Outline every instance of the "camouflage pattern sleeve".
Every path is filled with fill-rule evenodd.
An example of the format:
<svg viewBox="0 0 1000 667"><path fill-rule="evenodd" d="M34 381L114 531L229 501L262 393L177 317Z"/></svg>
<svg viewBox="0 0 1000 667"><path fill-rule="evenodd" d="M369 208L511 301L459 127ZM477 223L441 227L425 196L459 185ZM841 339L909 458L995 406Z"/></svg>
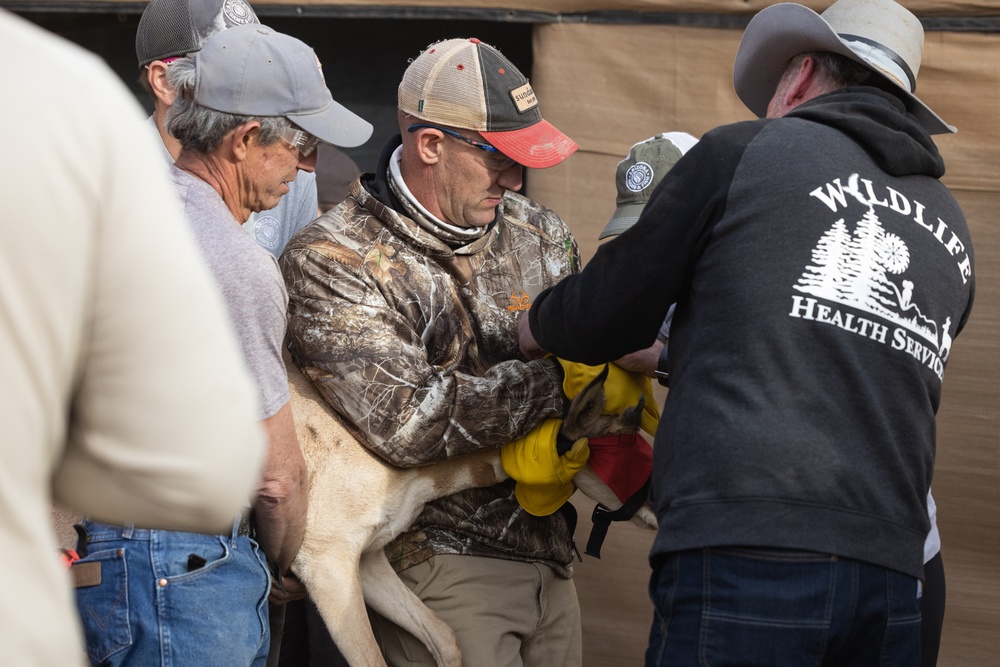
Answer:
<svg viewBox="0 0 1000 667"><path fill-rule="evenodd" d="M563 414L562 380L554 362L547 360L527 362L511 357L493 364L481 360L492 355L480 354L474 321L489 314L470 314L452 275L385 232L372 214L354 204L335 208L297 236L280 260L289 295L288 330L292 355L328 401L366 441L374 452L398 467L419 465L486 447L497 447L526 433L542 420Z"/></svg>

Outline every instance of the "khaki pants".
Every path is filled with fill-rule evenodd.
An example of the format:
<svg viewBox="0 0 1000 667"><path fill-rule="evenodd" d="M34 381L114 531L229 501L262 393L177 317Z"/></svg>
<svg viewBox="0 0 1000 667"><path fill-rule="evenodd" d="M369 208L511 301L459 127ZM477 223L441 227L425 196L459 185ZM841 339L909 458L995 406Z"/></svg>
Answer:
<svg viewBox="0 0 1000 667"><path fill-rule="evenodd" d="M465 667L577 667L582 664L582 634L579 603L573 582L557 575L546 565L470 556L440 555L401 572L401 580L455 631ZM371 613L374 630L388 662L392 667L419 666L436 667L432 657L422 643L384 618Z"/></svg>

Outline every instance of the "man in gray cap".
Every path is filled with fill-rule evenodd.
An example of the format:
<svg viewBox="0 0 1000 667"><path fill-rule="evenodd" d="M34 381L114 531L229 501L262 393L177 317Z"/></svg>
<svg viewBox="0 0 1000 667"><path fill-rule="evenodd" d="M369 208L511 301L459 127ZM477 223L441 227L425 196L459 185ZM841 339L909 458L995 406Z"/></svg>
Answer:
<svg viewBox="0 0 1000 667"><path fill-rule="evenodd" d="M244 0L151 0L143 11L137 30L135 48L140 71L139 82L153 101L154 109L149 121L156 129L162 141L164 158L171 163L177 159L181 149L180 142L167 131L166 122L167 112L175 97L175 93L166 76L170 64L180 57L198 52L209 37L230 27L260 22L254 11ZM313 173L303 172L290 186L290 190L274 208L252 214L243 228L256 242L277 257L293 235L318 216L317 179Z"/></svg>
<svg viewBox="0 0 1000 667"><path fill-rule="evenodd" d="M670 305L676 301L669 345L670 390L654 451L652 496L661 527L651 552L654 617L646 664L919 665L921 619L918 592L929 525L926 503L935 454L935 417L952 340L969 319L975 286L971 240L961 209L939 179L945 167L930 135L954 130L913 94L924 42L920 20L892 0L838 0L821 15L799 4L781 3L759 11L747 27L734 67L735 91L760 120L724 126L705 134L662 182L633 228L601 247L584 271L539 296L521 325L521 349L531 357L543 350L588 363L598 363L650 345Z"/></svg>
<svg viewBox="0 0 1000 667"><path fill-rule="evenodd" d="M399 86L398 115L401 133L385 146L375 173L354 182L348 198L298 235L282 254L281 265L289 290L290 350L329 403L353 425L373 452L397 466L415 466L516 440L555 451L553 422L564 414L563 369L552 359L525 362L517 351L516 319L540 290L575 271L580 263L576 244L565 224L553 212L520 195L524 167L546 168L561 163L577 145L544 119L529 82L507 58L477 39L451 39L431 45L409 65ZM429 503L411 529L387 547L388 557L406 584L455 630L465 665L580 665L582 658L580 610L572 580L572 529L567 499L574 489L571 482L548 496L510 481L489 488L473 489ZM412 636L379 616L377 629L389 664L435 664L427 649ZM545 460L567 468L584 462L548 455Z"/></svg>
<svg viewBox="0 0 1000 667"><path fill-rule="evenodd" d="M346 146L358 146L369 138L373 127L333 100L314 51L299 40L254 23L221 31L206 42L201 51L173 62L168 72L169 84L177 93L166 123L183 147L170 173L203 255L221 289L246 362L257 384L260 417L269 436L268 453L251 520L235 521L232 534L212 536L85 523L89 548L118 556L125 564L117 577L110 568L99 586L77 590L82 618L96 620L86 631L92 658L114 664L264 665L269 641L267 602L270 578L264 557L274 565L281 583L299 547L304 529L306 490L305 465L294 430L282 353L287 295L274 259L240 229L253 213L275 207L301 170L312 170L319 141ZM123 615L122 636L111 636L101 625L118 614Z"/></svg>

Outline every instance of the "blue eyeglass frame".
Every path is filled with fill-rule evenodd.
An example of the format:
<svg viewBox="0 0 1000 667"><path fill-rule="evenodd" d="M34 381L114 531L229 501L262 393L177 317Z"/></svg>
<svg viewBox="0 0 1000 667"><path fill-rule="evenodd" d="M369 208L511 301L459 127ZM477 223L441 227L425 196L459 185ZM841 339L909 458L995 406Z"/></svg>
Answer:
<svg viewBox="0 0 1000 667"><path fill-rule="evenodd" d="M426 128L438 130L454 138L458 139L483 151L489 153L502 153L499 149L487 143L476 141L464 136L457 132L440 126L428 123L411 124L407 129L407 132L412 132L416 130Z"/></svg>
<svg viewBox="0 0 1000 667"><path fill-rule="evenodd" d="M407 126L407 132L413 132L419 129L435 129L449 136L462 141L481 150L489 156L489 160L497 161L500 160L500 164L487 164L488 168L498 171L505 171L520 163L506 155L499 149L487 143L476 141L466 137L455 131L434 124L426 123L418 123Z"/></svg>

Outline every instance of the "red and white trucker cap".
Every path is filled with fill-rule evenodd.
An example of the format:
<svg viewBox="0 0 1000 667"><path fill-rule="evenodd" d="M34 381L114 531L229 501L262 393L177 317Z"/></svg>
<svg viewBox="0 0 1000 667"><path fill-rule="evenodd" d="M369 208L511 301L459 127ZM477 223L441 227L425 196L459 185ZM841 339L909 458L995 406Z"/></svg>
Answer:
<svg viewBox="0 0 1000 667"><path fill-rule="evenodd" d="M522 165L534 168L545 168L559 164L578 148L576 143L542 118L538 102L530 84L520 71L495 48L474 38L447 40L432 44L408 66L398 90L398 106L400 110L416 118L438 124L479 132L486 141Z"/></svg>

